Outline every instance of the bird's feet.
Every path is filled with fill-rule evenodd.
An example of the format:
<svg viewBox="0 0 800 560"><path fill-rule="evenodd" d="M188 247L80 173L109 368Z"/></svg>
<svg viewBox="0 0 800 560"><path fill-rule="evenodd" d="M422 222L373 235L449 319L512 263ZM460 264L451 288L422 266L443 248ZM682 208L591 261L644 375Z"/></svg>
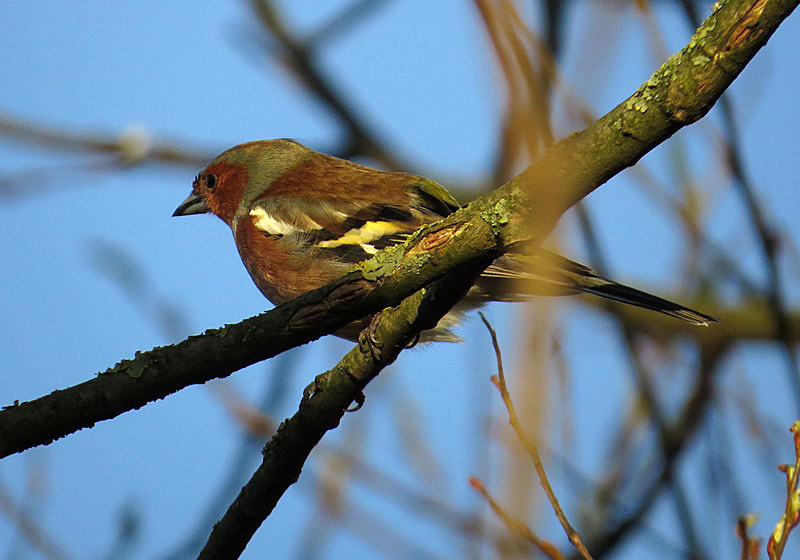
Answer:
<svg viewBox="0 0 800 560"><path fill-rule="evenodd" d="M303 400L305 401L309 399L323 387L327 381L330 371L325 372L317 375L314 380L308 385L307 385L303 391Z"/></svg>
<svg viewBox="0 0 800 560"><path fill-rule="evenodd" d="M370 318L369 325L360 332L358 339L359 347L362 353L369 354L375 362L383 363L382 349L383 343L377 337L377 327L379 323L379 315L381 314L377 313Z"/></svg>
<svg viewBox="0 0 800 560"><path fill-rule="evenodd" d="M329 377L332 373L331 371L327 371L316 376L313 382L306 386L303 392L303 400L306 401L319 391L323 390L325 385L328 383ZM359 390L353 400L355 404L345 409L346 412L354 412L360 409L365 404L365 394Z"/></svg>

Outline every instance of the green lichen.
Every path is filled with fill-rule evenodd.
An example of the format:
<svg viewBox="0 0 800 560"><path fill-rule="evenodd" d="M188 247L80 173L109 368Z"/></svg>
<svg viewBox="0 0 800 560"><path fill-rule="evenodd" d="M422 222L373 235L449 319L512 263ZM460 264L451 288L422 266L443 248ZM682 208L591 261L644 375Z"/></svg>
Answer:
<svg viewBox="0 0 800 560"><path fill-rule="evenodd" d="M361 272L363 278L369 281L375 281L390 275L403 258L405 253L405 249L403 245L398 245L388 248L378 255L370 259L357 264L354 270Z"/></svg>
<svg viewBox="0 0 800 560"><path fill-rule="evenodd" d="M628 99L625 106L627 110L634 110L644 114L647 111L649 106L646 99L643 99L642 96L636 95Z"/></svg>
<svg viewBox="0 0 800 560"><path fill-rule="evenodd" d="M134 360L125 359L120 361L111 368L99 373L99 375L109 375L117 373L125 373L131 378L140 378L148 366L148 362L140 357L140 353L138 351Z"/></svg>
<svg viewBox="0 0 800 560"><path fill-rule="evenodd" d="M489 225L492 230L493 234L498 235L503 227L509 223L511 216L513 204L506 198L500 198L492 207L481 212L481 218Z"/></svg>
<svg viewBox="0 0 800 560"><path fill-rule="evenodd" d="M692 37L687 48L692 49L699 45L704 44L707 36L715 27L715 20L710 17L705 20L702 26L698 28L696 32ZM717 10L718 6L719 5L715 4L712 14Z"/></svg>
<svg viewBox="0 0 800 560"><path fill-rule="evenodd" d="M408 268L412 273L416 273L426 265L432 258L430 253L417 253L410 257L406 257L404 263L404 267Z"/></svg>
<svg viewBox="0 0 800 560"><path fill-rule="evenodd" d="M501 198L495 205L495 211L496 219L497 223L501 225L505 225L509 222L510 218L511 210L511 205L509 201L505 198Z"/></svg>
<svg viewBox="0 0 800 560"><path fill-rule="evenodd" d="M147 366L142 360L131 362L129 366L126 369L127 374L130 378L135 379L142 377L143 373Z"/></svg>

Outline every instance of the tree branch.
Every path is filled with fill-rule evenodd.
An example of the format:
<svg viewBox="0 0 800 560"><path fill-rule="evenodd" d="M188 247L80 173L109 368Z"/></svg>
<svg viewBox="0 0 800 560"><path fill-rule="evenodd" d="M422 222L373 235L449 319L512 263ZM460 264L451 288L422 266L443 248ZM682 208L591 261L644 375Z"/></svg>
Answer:
<svg viewBox="0 0 800 560"><path fill-rule="evenodd" d="M111 154L118 157L121 163L129 165L152 161L185 166L195 168L205 165L213 155L214 151L190 150L170 141L154 139L145 133L122 132L116 136L97 133L67 131L32 123L0 113L0 136L13 138L19 141L50 148L71 151L86 151Z"/></svg>
<svg viewBox="0 0 800 560"><path fill-rule="evenodd" d="M405 299L398 307L383 311L373 331L378 355L358 344L333 368L317 377L313 394L303 399L296 414L282 423L276 434L264 448L262 463L234 501L224 516L215 526L198 559L237 558L263 521L271 512L287 488L297 480L307 457L326 432L338 425L347 408L361 393L364 387L386 366L392 363L421 330L432 328L466 293L485 266L491 263L491 258L467 271L454 271L443 279Z"/></svg>

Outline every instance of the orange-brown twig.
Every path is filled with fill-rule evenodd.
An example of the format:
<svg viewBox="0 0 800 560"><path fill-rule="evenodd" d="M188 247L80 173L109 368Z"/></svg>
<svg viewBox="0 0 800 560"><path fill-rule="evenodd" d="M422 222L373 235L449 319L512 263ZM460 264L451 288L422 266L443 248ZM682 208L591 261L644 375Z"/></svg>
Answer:
<svg viewBox="0 0 800 560"><path fill-rule="evenodd" d="M470 477L469 481L471 486L476 490L484 497L494 513L508 528L511 532L520 536L531 543L547 556L555 560L564 560L564 556L558 548L550 542L540 538L534 534L527 524L513 517L505 511L491 495L479 479L475 477Z"/></svg>
<svg viewBox="0 0 800 560"><path fill-rule="evenodd" d="M501 352L495 331L484 315L480 313L481 318L490 333L498 367L498 375L490 378L498 389L508 412L509 422L523 446L532 459L541 485L545 492L553 508L556 515L571 543L586 560L591 560L591 556L584 544L578 532L572 526L566 516L550 484L537 448L535 444L525 433L516 414L511 398L506 385Z"/></svg>

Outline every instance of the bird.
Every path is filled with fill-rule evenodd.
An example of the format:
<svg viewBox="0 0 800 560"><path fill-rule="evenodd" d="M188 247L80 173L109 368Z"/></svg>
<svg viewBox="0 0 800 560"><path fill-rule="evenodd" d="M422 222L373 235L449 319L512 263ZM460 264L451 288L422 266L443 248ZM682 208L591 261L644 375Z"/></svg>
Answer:
<svg viewBox="0 0 800 560"><path fill-rule="evenodd" d="M212 213L229 225L243 263L260 292L276 306L339 278L380 250L406 240L418 227L444 219L462 206L440 183L415 174L379 170L316 151L290 139L250 141L230 148L212 159L193 181L191 194L173 211L173 217ZM645 308L703 327L717 321L713 317L631 287L609 280L590 268L539 247L532 255L507 253L490 264L462 302L432 330L421 333L420 342L459 341L452 330L465 311L489 301L522 301L538 295L592 294L610 300ZM360 319L333 333L341 337L358 341L358 334L369 322Z"/></svg>

